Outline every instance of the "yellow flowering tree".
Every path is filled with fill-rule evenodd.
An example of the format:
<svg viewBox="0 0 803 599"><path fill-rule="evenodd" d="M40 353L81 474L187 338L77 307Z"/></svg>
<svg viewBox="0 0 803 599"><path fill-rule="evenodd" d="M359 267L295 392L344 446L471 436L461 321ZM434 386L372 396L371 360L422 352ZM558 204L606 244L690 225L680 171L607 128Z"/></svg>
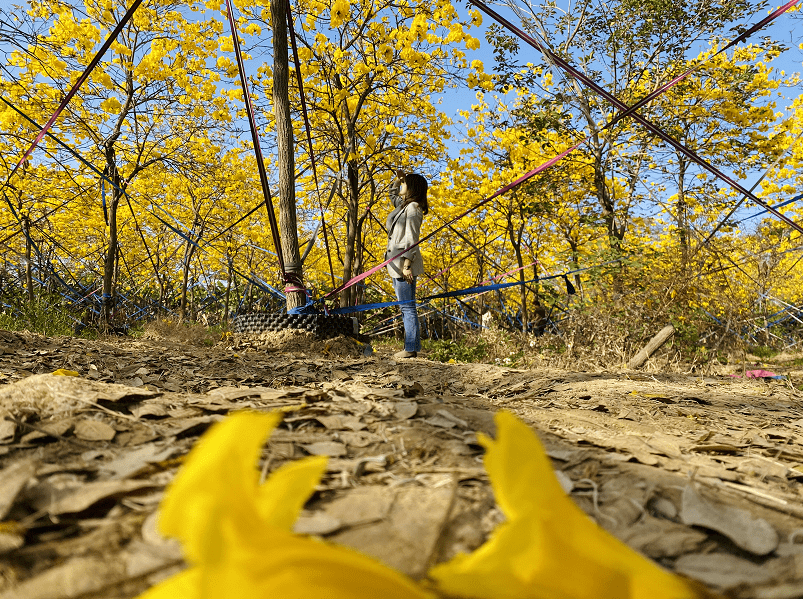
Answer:
<svg viewBox="0 0 803 599"><path fill-rule="evenodd" d="M52 132L76 148L105 175L106 210L101 214L96 197L82 199L89 217L86 242L104 240L102 288L104 320L110 317L115 278L121 267L119 208L131 202L125 194L136 196L137 178L148 169L164 169L176 175L181 168L204 168L203 150L211 141L222 137L230 117L226 98L217 90L218 72L207 65L217 55L222 24L216 20L188 17L184 2L162 0L140 6L101 62L57 122ZM36 45L12 54L11 60L17 80L7 86L21 90L15 97L32 99L38 114L49 114L85 67L101 43L125 13L125 5L89 0L74 8L58 1L36 0L21 17L39 32ZM80 164L80 177L93 176ZM133 219L136 210L132 203L130 212ZM161 277L156 268L151 276Z"/></svg>
<svg viewBox="0 0 803 599"><path fill-rule="evenodd" d="M719 35L729 25L753 14L760 3L740 0L718 3L715 7L701 1L684 5L654 1L640 2L621 0L603 6L589 1L574 3L569 12L557 11L548 3L509 0L507 4L516 11L526 30L625 104L630 106L688 67L687 54L698 44ZM557 67L545 56L525 45L497 26L492 26L489 36L498 56L496 88L505 92L519 90L531 98L515 113L515 124L536 134L545 129L556 131L573 139L588 137L586 149L594 170L593 183L589 190L596 199L612 259L628 252L624 242L630 226L633 209L649 200L650 156L658 142L657 138L629 118L605 127L618 111L594 92ZM660 103L653 102L639 110L643 117L654 120L663 115Z"/></svg>
<svg viewBox="0 0 803 599"><path fill-rule="evenodd" d="M773 161L784 149L773 130L782 113L775 113L776 103L772 98L779 88L794 85L798 81L773 73L771 62L779 53L756 46L736 47L731 56L721 54L708 61L716 47L700 54L694 62L705 62L704 66L657 100L662 113L661 122L666 131L713 165L742 179ZM652 171L661 173L666 189L675 192L670 198L665 211L669 226L675 231L680 270L686 271L693 239L701 242L717 222L742 198L711 175L703 171L679 151L663 152L655 150L653 159L659 163Z"/></svg>
<svg viewBox="0 0 803 599"><path fill-rule="evenodd" d="M293 8L301 68L292 91L297 113L295 118L300 192L309 219L316 218L327 199L333 177L343 176L326 218L335 255L332 260L341 265L344 281L364 270L366 259L381 259L381 224L387 209L385 205L374 214L396 168L433 174L432 168L446 152L450 120L437 106L435 96L470 74L477 76L466 57L465 49L476 49L480 44L468 31L480 21L477 13L472 22L461 23L452 4L443 0L434 5L418 1L408 3L301 0ZM299 81L303 86L308 108L317 172L313 173L299 102ZM264 7L259 4L242 8L246 19L267 21ZM261 67L256 78L259 86L269 87L272 73L268 67ZM319 272L328 267L322 253L314 250L310 259ZM348 289L340 297L343 304L355 303L356 289ZM318 283L323 285L328 278L319 276Z"/></svg>

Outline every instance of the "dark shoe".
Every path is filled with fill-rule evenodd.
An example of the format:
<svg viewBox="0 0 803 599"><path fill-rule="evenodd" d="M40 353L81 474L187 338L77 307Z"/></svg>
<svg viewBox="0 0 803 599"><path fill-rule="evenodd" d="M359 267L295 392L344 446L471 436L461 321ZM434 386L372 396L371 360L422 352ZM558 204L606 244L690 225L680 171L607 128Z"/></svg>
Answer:
<svg viewBox="0 0 803 599"><path fill-rule="evenodd" d="M392 356L396 359L400 359L413 358L417 357L417 352L400 351L396 353Z"/></svg>

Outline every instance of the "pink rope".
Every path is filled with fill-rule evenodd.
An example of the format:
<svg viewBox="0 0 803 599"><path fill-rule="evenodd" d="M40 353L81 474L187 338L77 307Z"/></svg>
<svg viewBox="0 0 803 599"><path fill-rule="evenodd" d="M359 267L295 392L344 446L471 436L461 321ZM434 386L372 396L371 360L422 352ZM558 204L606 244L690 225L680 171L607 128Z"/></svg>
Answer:
<svg viewBox="0 0 803 599"><path fill-rule="evenodd" d="M523 175L486 198L430 233L409 247L367 271L352 278L324 296L326 298L338 293L374 274L382 268L408 251L426 241L443 229L496 198L543 171L549 168L588 140L584 140L575 145Z"/></svg>
<svg viewBox="0 0 803 599"><path fill-rule="evenodd" d="M534 265L539 262L536 260L526 265L519 267L507 272L490 278L480 283L482 285L503 279L524 269Z"/></svg>

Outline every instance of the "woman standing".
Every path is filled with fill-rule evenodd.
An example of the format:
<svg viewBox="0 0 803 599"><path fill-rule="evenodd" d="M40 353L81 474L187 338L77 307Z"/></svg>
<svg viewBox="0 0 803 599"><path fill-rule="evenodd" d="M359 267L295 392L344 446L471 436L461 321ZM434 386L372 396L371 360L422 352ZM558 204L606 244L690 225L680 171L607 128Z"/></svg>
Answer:
<svg viewBox="0 0 803 599"><path fill-rule="evenodd" d="M428 213L427 191L428 187L426 179L420 175L399 170L391 188L390 197L394 207L387 219L388 243L385 260L393 257L413 245L418 243L423 216ZM395 292L400 304L405 334L405 350L394 354L394 358L414 358L421 349L420 329L415 299L416 277L424 273L423 258L417 245L388 263L387 270L392 279Z"/></svg>

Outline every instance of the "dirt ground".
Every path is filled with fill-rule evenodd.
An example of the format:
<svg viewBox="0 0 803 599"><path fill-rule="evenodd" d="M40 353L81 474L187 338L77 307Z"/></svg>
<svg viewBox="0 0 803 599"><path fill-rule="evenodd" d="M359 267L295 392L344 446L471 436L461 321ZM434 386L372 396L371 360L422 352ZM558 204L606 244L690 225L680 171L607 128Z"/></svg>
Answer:
<svg viewBox="0 0 803 599"><path fill-rule="evenodd" d="M265 475L288 461L312 454L330 455L328 472L295 528L361 550L419 579L431 565L480 546L502 518L491 493L475 432L493 433L493 412L508 409L529 423L541 437L564 487L593 520L639 552L727 597L777 599L803 597L803 394L786 380L642 373L633 371L587 373L552 370L527 371L483 364L444 364L421 358L395 363L389 351L365 356L363 345L346 337L322 342L303 333L268 334L260 338L236 336L221 340L166 337L154 333L138 341L124 338L95 341L0 331L0 594L4 599L129 598L184 567L179 548L156 533L155 514L164 489L201 433L232 410L294 408L267 443L261 467ZM52 376L59 368L77 372L79 376Z"/></svg>

